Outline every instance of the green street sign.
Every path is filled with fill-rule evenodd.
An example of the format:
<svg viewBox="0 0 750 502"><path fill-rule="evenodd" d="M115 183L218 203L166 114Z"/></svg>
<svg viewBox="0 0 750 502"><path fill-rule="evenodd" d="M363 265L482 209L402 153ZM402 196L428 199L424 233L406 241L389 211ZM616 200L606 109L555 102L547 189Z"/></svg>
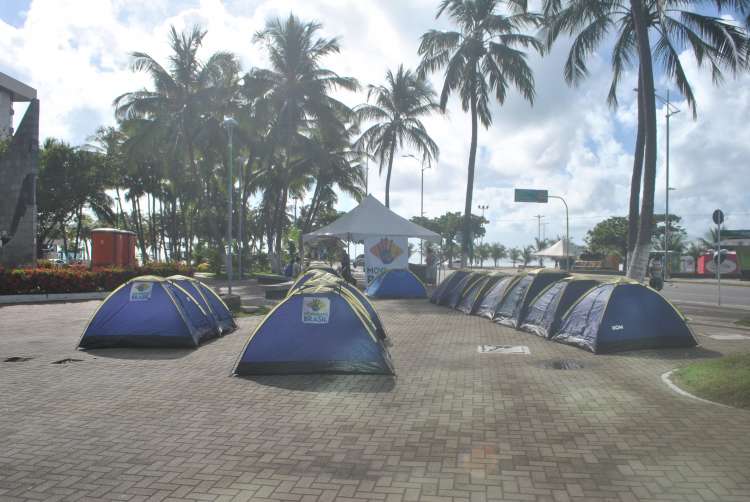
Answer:
<svg viewBox="0 0 750 502"><path fill-rule="evenodd" d="M515 194L514 201L517 202L540 203L548 203L548 190L524 189L515 189Z"/></svg>

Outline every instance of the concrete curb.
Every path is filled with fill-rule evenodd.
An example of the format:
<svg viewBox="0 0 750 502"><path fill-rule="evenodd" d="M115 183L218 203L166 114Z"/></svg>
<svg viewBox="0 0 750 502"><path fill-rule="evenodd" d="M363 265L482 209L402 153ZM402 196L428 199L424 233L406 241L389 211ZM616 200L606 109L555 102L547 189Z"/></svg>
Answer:
<svg viewBox="0 0 750 502"><path fill-rule="evenodd" d="M72 301L101 300L110 294L110 292L89 292L87 293L72 293L50 294L34 294L12 295L4 295L0 296L0 305L26 304L33 303L67 302Z"/></svg>
<svg viewBox="0 0 750 502"><path fill-rule="evenodd" d="M661 380L674 392L683 396L691 398L695 400L714 405L726 408L730 408L735 409L734 407L720 403L704 399L694 395L686 391L679 387L671 381L671 375L678 369L673 369L661 375Z"/></svg>
<svg viewBox="0 0 750 502"><path fill-rule="evenodd" d="M717 281L712 278L700 279L678 278L671 278L667 280L667 284L671 283L692 284L717 286ZM722 280L722 286L731 287L750 287L750 281L741 281L735 278Z"/></svg>

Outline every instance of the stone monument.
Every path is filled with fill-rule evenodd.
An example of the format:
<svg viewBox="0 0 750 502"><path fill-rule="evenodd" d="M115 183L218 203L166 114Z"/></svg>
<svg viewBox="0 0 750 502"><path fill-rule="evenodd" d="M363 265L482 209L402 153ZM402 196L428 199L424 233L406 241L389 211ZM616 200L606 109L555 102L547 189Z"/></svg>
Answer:
<svg viewBox="0 0 750 502"><path fill-rule="evenodd" d="M0 266L9 267L24 265L34 265L36 261L36 177L38 170L39 146L39 103L36 90L0 72ZM14 102L30 102L17 131L13 131L13 106Z"/></svg>

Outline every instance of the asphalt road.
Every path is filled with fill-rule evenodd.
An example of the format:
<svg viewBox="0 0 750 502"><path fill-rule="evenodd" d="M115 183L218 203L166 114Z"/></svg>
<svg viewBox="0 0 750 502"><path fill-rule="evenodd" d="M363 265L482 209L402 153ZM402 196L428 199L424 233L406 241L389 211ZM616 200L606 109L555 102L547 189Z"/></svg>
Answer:
<svg viewBox="0 0 750 502"><path fill-rule="evenodd" d="M704 284L673 282L668 282L662 290L661 293L671 301L678 303L693 303L717 305L717 284ZM750 287L727 284L722 284L721 290L722 306L729 307L740 307L750 309Z"/></svg>

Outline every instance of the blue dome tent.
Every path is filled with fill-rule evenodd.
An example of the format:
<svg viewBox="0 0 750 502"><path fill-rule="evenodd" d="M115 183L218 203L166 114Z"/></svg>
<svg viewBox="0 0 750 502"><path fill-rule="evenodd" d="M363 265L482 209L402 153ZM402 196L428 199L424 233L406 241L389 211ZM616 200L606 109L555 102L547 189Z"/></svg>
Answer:
<svg viewBox="0 0 750 502"><path fill-rule="evenodd" d="M496 310L493 320L501 324L513 327L518 327L524 320L528 306L532 299L540 292L549 285L569 275L567 272L557 271L534 270L520 278L514 285L509 288Z"/></svg>
<svg viewBox="0 0 750 502"><path fill-rule="evenodd" d="M235 375L327 373L341 373L394 374L391 358L367 307L344 285L315 284L309 283L294 291L268 314L250 337L235 367Z"/></svg>
<svg viewBox="0 0 750 502"><path fill-rule="evenodd" d="M365 291L366 296L373 298L389 298L394 299L399 298L403 299L412 298L426 298L427 294L425 286L417 276L410 271L405 269L386 269L374 279L368 286Z"/></svg>
<svg viewBox="0 0 750 502"><path fill-rule="evenodd" d="M447 305L451 308L456 309L461 302L462 302L466 295L474 285L484 279L485 274L473 272L475 273L471 273L455 286L452 291L448 293Z"/></svg>
<svg viewBox="0 0 750 502"><path fill-rule="evenodd" d="M201 282L194 278L180 275L174 275L166 279L175 283L190 293L193 297L209 315L216 324L221 335L223 335L233 332L237 327L233 316L230 310L219 296L210 288Z"/></svg>
<svg viewBox="0 0 750 502"><path fill-rule="evenodd" d="M519 329L550 339L557 331L563 316L573 304L577 302L588 290L604 282L607 278L597 278L585 276L571 276L551 284L534 298L530 304L525 319Z"/></svg>
<svg viewBox="0 0 750 502"><path fill-rule="evenodd" d="M335 287L346 290L360 302L368 313L372 322L376 326L376 331L379 337L385 339L387 335L378 315L371 303L361 291L338 276L322 270L314 270L312 269L300 276L290 288L287 296L290 296L296 292L308 287L324 285Z"/></svg>
<svg viewBox="0 0 750 502"><path fill-rule="evenodd" d="M140 276L129 281L111 293L93 315L86 328L79 342L79 347L85 349L111 347L197 347L203 340L218 335L218 330L214 321L195 298L182 287L161 277L149 276Z"/></svg>
<svg viewBox="0 0 750 502"><path fill-rule="evenodd" d="M452 288L460 281L470 273L464 270L457 270L441 282L436 288L430 298L430 302L440 305L445 305L443 299Z"/></svg>
<svg viewBox="0 0 750 502"><path fill-rule="evenodd" d="M475 314L484 317L491 319L493 318L498 307L509 289L525 275L519 274L517 275L512 275L502 278L491 287L486 292L478 301L479 303L475 310Z"/></svg>
<svg viewBox="0 0 750 502"><path fill-rule="evenodd" d="M696 341L682 314L663 297L655 291L638 283L622 282L614 282L600 285L589 290L564 316L559 332L551 338L556 341L581 347L596 353L605 353L626 350L680 347L691 347L696 345Z"/></svg>
<svg viewBox="0 0 750 502"><path fill-rule="evenodd" d="M486 275L472 285L465 293L463 298L457 306L457 309L467 314L474 314L479 306L480 301L489 290L500 280L505 277L505 274L494 274L492 275Z"/></svg>

